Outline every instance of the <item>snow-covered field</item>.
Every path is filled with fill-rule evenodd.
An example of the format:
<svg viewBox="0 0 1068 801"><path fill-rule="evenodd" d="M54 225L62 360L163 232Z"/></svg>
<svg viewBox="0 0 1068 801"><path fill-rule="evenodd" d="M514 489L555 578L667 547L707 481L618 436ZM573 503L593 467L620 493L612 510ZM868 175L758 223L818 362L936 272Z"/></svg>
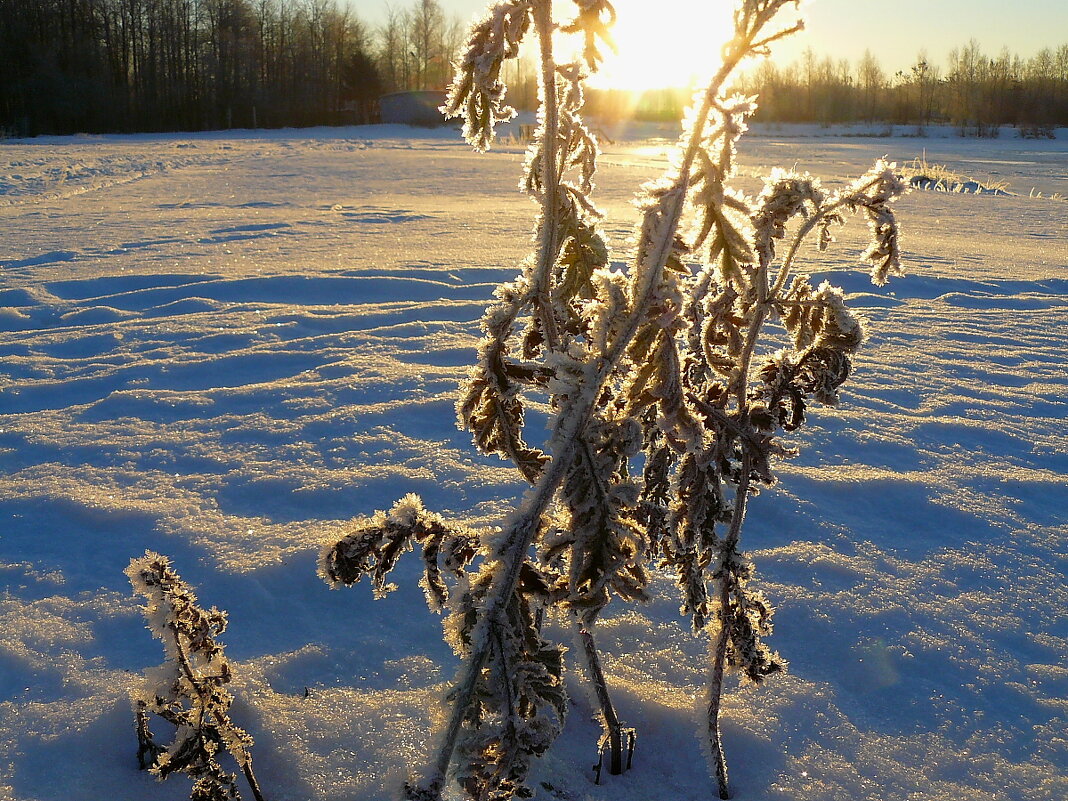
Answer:
<svg viewBox="0 0 1068 801"><path fill-rule="evenodd" d="M439 695L456 666L415 584L418 566L404 561L401 590L375 603L367 586L332 592L314 575L317 544L410 490L447 515L491 526L523 490L504 463L479 457L453 422L453 395L473 356L478 316L495 283L510 276L527 249L533 205L515 191L522 155L517 145L478 157L453 134L380 127L288 132L51 139L0 143L0 800L15 801L177 800L189 795L181 775L160 785L137 769L128 689L163 653L147 631L122 569L148 547L169 555L205 601L230 611L227 651L237 664L235 718L254 734L257 772L269 801L388 799L405 765L421 759ZM854 224L825 260L812 253L807 267L844 285L872 333L839 409L814 413L798 459L781 466L781 484L754 501L743 537L779 610L773 644L791 663L791 672L758 688L731 686L724 732L738 801L1063 801L1068 792L1068 203L1047 196L1068 191L1068 140L1057 141L833 138L772 131L745 141L742 162L747 190L773 164L807 169L835 184L864 171L877 156L944 164L965 176L1006 182L1015 196L915 192L899 204L911 275L875 290L854 263L864 225ZM599 635L622 719L640 730L633 771L593 785L597 729L581 684L572 679L573 709L564 735L538 769L539 798L584 801L697 801L713 793L696 739L694 710L704 668L704 644L679 624L672 580L663 577L649 606L611 611ZM667 162L663 142L631 141L606 147L598 193L620 255L636 213L628 204L633 188Z"/></svg>

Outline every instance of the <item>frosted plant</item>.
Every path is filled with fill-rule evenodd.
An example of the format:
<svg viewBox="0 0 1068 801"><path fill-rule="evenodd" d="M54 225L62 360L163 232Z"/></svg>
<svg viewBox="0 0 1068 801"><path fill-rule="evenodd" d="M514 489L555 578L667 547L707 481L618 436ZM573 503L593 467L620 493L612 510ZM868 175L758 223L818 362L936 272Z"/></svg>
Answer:
<svg viewBox="0 0 1068 801"><path fill-rule="evenodd" d="M740 62L801 27L801 23L775 28L772 21L791 0L745 0L735 8L735 37L723 47L722 64L688 112L672 169L637 194L642 214L629 267L613 268L591 196L598 146L580 119L583 78L596 64L615 11L603 0L576 0L578 15L562 29L584 35L580 63L556 65L550 0L509 0L495 4L475 27L444 110L465 117L465 135L480 150L491 145L494 122L509 117L499 71L530 29L537 33L541 59L539 124L520 186L539 202L534 251L514 281L500 286L484 317L477 359L456 407L480 451L509 460L532 486L499 530L476 534L451 527L409 497L324 552L324 577L347 584L369 574L377 591L386 589L384 575L412 542L422 544L428 572L424 584L432 607L447 603L446 635L464 660L431 764L405 786L405 798L438 801L449 769L469 796L479 800L530 796L523 780L533 758L547 750L563 723L562 649L543 639L539 620L546 611L572 624L603 716L612 773L621 773L623 729L615 716L592 635L597 620L611 599L644 600L649 566L673 572L680 588L682 613L709 636L710 666L705 705L709 759L722 799L728 796L727 771L719 728L720 701L728 669L756 683L786 666L763 641L772 629L773 606L753 584L754 566L738 545L750 497L774 481L774 460L794 454L780 436L802 426L810 403L834 404L864 333L839 290L795 271L796 254L808 238L824 251L847 211L865 214L873 237L864 256L878 285L901 270L897 223L890 204L907 188L884 161L841 192L828 192L810 175L776 170L753 199L729 189L738 143L756 100L724 92ZM548 401L550 438L540 449L530 444L523 412L531 399ZM779 321L789 337L786 348L769 344L765 326ZM441 592L442 563L455 580L455 592Z"/></svg>
<svg viewBox="0 0 1068 801"><path fill-rule="evenodd" d="M226 687L233 675L223 647L214 639L226 629L227 615L215 608L202 610L193 591L181 580L166 557L147 551L143 557L132 560L126 571L135 592L147 600L144 610L149 630L162 641L167 659L163 665L147 671L144 685L132 693L139 746L138 757L142 769L149 769L161 780L176 772L184 772L194 780L190 801L222 801L240 798L234 774L225 771L218 760L220 750L228 751L241 768L256 801L264 800L252 767L252 737L234 724L228 712L234 699ZM169 746L158 746L150 730L150 715L155 715L175 727L175 738Z"/></svg>
<svg viewBox="0 0 1068 801"><path fill-rule="evenodd" d="M439 516L425 510L420 499L413 493L397 501L389 513L378 512L341 540L323 549L320 556L319 575L333 588L355 585L364 575L370 576L376 599L380 598L397 587L386 582L386 577L402 554L412 549L415 542L421 546L425 567L424 576L421 582L429 607L436 612L444 611L449 595L442 568L459 581L466 576L464 569L474 558L477 546L477 535L469 529L451 526Z"/></svg>
<svg viewBox="0 0 1068 801"><path fill-rule="evenodd" d="M544 752L562 728L567 702L562 683L562 651L541 638L535 620L535 609L546 599L548 590L536 572L527 568L520 580L524 588L503 613L507 617L492 635L492 648L487 660L492 680L478 682L457 761L456 779L472 798L525 797L524 779L532 758ZM358 526L352 533L322 551L319 573L331 586L350 585L369 575L377 597L395 588L384 580L401 554L418 544L425 564L422 585L431 610L449 610L444 622L447 641L461 657L469 658L473 641L482 636L479 610L493 577L487 570L469 574L465 569L475 556L479 541L474 531L450 525L435 513L427 512L414 494L399 500L388 514L380 512ZM449 592L446 576L454 586Z"/></svg>

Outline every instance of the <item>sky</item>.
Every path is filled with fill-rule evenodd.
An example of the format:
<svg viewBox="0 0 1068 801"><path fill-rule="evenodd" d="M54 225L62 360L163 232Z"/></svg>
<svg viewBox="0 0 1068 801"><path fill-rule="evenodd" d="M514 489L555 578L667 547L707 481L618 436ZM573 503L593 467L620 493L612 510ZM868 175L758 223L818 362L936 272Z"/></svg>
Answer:
<svg viewBox="0 0 1068 801"><path fill-rule="evenodd" d="M925 49L932 62L942 67L948 51L975 39L986 53L996 55L1003 47L1026 57L1047 46L1053 48L1068 42L1068 0L852 0L807 0L801 5L807 30L776 46L775 60L784 66L794 61L810 46L818 56L830 55L835 59L858 60L867 48L890 74L915 62L918 51ZM638 17L635 12L645 8L656 9L656 16L631 22L635 31L644 31L646 39L667 39L673 17L690 9L707 18L727 19L728 0L616 0L621 21ZM716 36L702 32L702 26L689 25L683 33L683 40L669 48L674 52L701 52ZM387 0L350 0L359 18L375 26L385 15ZM487 4L486 0L440 0L446 11L466 19L480 13ZM404 8L416 0L388 0L394 8Z"/></svg>

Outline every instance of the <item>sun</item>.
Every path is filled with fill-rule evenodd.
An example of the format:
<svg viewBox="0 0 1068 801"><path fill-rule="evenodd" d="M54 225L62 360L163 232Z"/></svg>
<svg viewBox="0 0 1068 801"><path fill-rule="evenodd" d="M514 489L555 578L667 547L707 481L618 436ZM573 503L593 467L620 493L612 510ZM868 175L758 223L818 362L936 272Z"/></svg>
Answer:
<svg viewBox="0 0 1068 801"><path fill-rule="evenodd" d="M601 69L589 82L594 87L639 91L662 88L690 86L718 65L720 50L731 30L731 3L726 0L613 0L618 16L613 32L618 48L618 54L608 53Z"/></svg>

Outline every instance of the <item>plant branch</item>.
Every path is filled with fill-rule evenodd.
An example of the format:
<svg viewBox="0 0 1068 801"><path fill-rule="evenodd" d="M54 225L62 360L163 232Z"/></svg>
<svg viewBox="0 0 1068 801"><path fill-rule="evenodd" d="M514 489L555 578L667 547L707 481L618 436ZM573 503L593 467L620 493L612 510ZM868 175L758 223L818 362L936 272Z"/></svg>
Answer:
<svg viewBox="0 0 1068 801"><path fill-rule="evenodd" d="M533 7L534 24L539 40L541 69L540 80L542 95L541 110L542 116L541 145L542 173L540 233L537 248L537 268L533 289L536 299L535 306L549 352L559 348L559 334L551 297L551 285L552 269L558 258L561 242L558 210L562 160L558 155L559 145L559 108L557 96L556 73L552 42L555 27L552 17L552 0L536 0Z"/></svg>
<svg viewBox="0 0 1068 801"><path fill-rule="evenodd" d="M720 564L716 575L717 588L719 628L711 645L712 663L707 694L707 724L710 753L721 799L729 798L726 760L723 748L719 721L721 706L723 684L732 619L730 600L730 577L725 561L728 555L734 554L746 512L747 500L751 481L752 459L747 446L743 444L741 466L741 479L736 490L732 515L728 530L720 546Z"/></svg>
<svg viewBox="0 0 1068 801"><path fill-rule="evenodd" d="M721 581L718 589L719 619L719 627L716 638L711 642L712 664L706 698L707 730L710 754L720 799L729 799L728 773L720 726L720 715L723 683L726 665L726 653L729 640L730 615L729 590L726 581Z"/></svg>
<svg viewBox="0 0 1068 801"><path fill-rule="evenodd" d="M610 753L609 772L612 776L623 774L622 746L622 728L611 700L593 636L588 629L575 620L574 625L591 681L602 716L605 730L608 737Z"/></svg>
<svg viewBox="0 0 1068 801"><path fill-rule="evenodd" d="M176 627L172 627L178 661L187 680L196 693L199 702L198 709L198 736L202 741L204 737L202 730L203 721L209 702L205 698L204 692L196 678L194 671L182 644L180 635ZM243 773L256 801L265 801L252 768L251 754L242 747L239 761ZM219 724L233 732L234 726L228 715L217 708L213 713ZM239 754L234 754L236 759Z"/></svg>
<svg viewBox="0 0 1068 801"><path fill-rule="evenodd" d="M789 276L796 253L806 237L828 215L836 212L849 204L852 198L858 194L872 188L880 182L881 176L877 175L867 182L851 188L849 194L836 197L834 202L820 209L799 228L784 259L771 294L773 300L783 289Z"/></svg>

